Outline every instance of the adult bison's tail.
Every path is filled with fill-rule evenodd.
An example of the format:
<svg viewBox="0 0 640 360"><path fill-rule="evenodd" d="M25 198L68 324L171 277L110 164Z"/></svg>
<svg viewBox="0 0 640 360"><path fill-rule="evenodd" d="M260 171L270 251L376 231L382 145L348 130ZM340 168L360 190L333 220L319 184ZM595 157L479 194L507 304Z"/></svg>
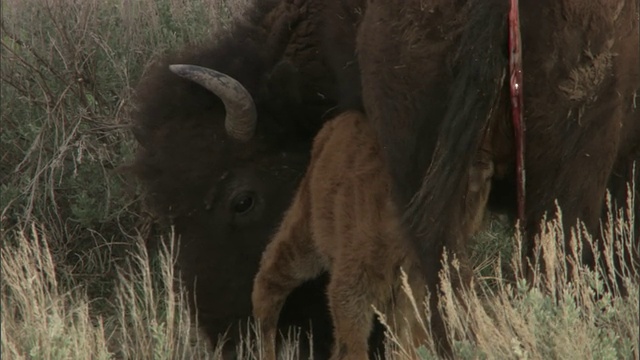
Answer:
<svg viewBox="0 0 640 360"><path fill-rule="evenodd" d="M464 242L468 236L468 224L476 215L469 212L475 211L466 198L469 193L469 172L476 161L483 139L489 130L489 122L498 110L498 104L505 101L505 76L508 71L507 29L509 4L507 0L469 0L463 10L467 22L461 25L461 32L454 48L456 52L453 58L453 81L450 85L444 117L441 121L436 144L430 164L421 165L426 168L425 175L418 189L406 208L404 219L410 230L420 259L428 278L435 276L434 271L440 268L433 255L441 253L443 247L464 253Z"/></svg>

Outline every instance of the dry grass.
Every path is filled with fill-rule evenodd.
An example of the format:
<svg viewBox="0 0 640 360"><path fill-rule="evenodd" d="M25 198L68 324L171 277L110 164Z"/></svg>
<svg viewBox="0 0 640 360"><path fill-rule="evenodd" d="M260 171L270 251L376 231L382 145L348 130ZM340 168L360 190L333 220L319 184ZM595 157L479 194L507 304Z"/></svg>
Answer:
<svg viewBox="0 0 640 360"><path fill-rule="evenodd" d="M126 263L117 270L117 281L110 311L92 312L92 300L85 288L58 269L46 240L46 230L32 223L30 228L17 234L18 244L4 246L1 253L2 267L2 356L9 359L61 359L90 358L155 359L214 359L219 357L219 349L210 349L200 336L186 309L185 296L175 282L174 265L175 253L173 248L163 248L154 261L149 257L142 239L138 239ZM518 255L511 260L516 272L514 284L478 276L478 286L455 297L449 285L451 273L442 273L442 308L456 357L462 359L551 359L634 359L640 355L637 342L640 335L638 268L622 267L624 289L628 290L628 296L614 296L621 290L614 282L610 291L603 290L612 273L599 267L595 272L579 264L577 240L567 252L562 245L563 235L559 215L545 224L541 244L546 272L537 272L533 284L528 284L518 272L522 267ZM613 248L630 250L633 241L628 213L621 211L609 220L607 233L608 243L600 257L613 259ZM417 349L400 341L400 334L387 333L391 359L436 358L432 339ZM260 338L250 331L238 350L241 359L261 358L257 351ZM294 339L283 354L283 359L298 359L295 336L305 336L292 333ZM502 268L500 258L491 261L499 278ZM428 334L428 316L420 314ZM578 266L566 267L565 259Z"/></svg>
<svg viewBox="0 0 640 360"><path fill-rule="evenodd" d="M561 225L562 214L559 208L555 217L543 224L539 247L544 270L536 269L532 283L528 283L523 274L524 265L521 260L519 235L511 245L516 256L511 256L509 282L503 276L504 265L499 256L481 260L476 268L477 283L475 289L464 291L457 297L450 286L452 274L445 271L441 274L442 287L440 312L444 315L450 341L454 344L455 359L638 359L640 355L639 283L640 273L637 262L615 268L610 266L637 252L637 234L633 234L634 215L632 211L634 199L630 189L627 208L612 211L605 225L603 250L596 250L592 236L580 231L565 234ZM401 341L401 335L389 333L394 359L436 358L434 345L432 339L417 349ZM582 242L593 249L606 266L591 269L580 260ZM412 316L420 316L424 324L423 331L428 333L429 315L421 314L416 311ZM489 277L480 274L488 265L492 266L494 275ZM403 277L405 293L412 299L411 290ZM569 250L563 247L565 237L571 238ZM622 282L616 283L616 271Z"/></svg>
<svg viewBox="0 0 640 360"><path fill-rule="evenodd" d="M67 278L57 270L42 229L33 224L30 230L19 234L19 244L2 248L2 358L7 359L79 359L84 358L107 359L202 359L215 358L214 353L197 335L197 328L191 323L183 293L174 291L173 280L172 249L163 249L159 255L156 274L143 243L139 242L128 263L119 270L112 311L99 314L91 311L91 300L83 286L64 284Z"/></svg>
<svg viewBox="0 0 640 360"><path fill-rule="evenodd" d="M134 145L127 128L126 116L132 89L154 57L174 48L209 40L227 29L232 17L240 14L246 0L222 1L128 0L3 0L2 5L1 63L1 140L0 185L2 280L2 357L8 359L65 359L86 358L147 359L216 358L219 354L202 341L185 308L184 294L174 286L173 248L161 248L153 258L146 252L146 242L169 233L169 229L154 229L137 199L137 189L115 169L130 158ZM458 358L638 358L638 269L626 269L623 279L630 296L620 298L602 291L611 273L565 266L565 256L574 259L579 250L558 247L564 236L585 237L584 233L563 234L555 218L546 224L543 241L547 273L538 275L532 285L523 283L518 262L511 264L514 243L509 228L497 225L479 238L477 257L478 290L463 294L464 307L445 285L442 296L446 299L444 309ZM600 257L612 264L614 248L628 251L639 234L632 234L633 213L618 212L608 220L608 246ZM391 333L388 342L395 350L393 358L434 358L432 343L417 349L401 345ZM255 358L259 339L251 332L238 350L241 358ZM296 358L295 336L306 336L292 332L292 346L286 347L284 358ZM503 272L515 269L515 283L505 282Z"/></svg>
<svg viewBox="0 0 640 360"><path fill-rule="evenodd" d="M497 288L480 286L481 291L464 293L463 299L466 309L452 294L451 289L445 289L444 294L447 301L444 311L453 339L459 339L457 348L461 357L537 359L559 358L602 359L639 358L638 342L640 331L638 313L638 281L639 269L633 264L622 269L623 286L629 295L625 297L611 295L621 293L622 289L615 282L614 270L607 270L603 267L592 270L582 264L579 256L581 240L585 240L586 246L593 246L594 242L589 235L579 232L564 235L561 224L562 213L559 209L557 216L544 224L540 242L543 254L544 271L536 271L533 283L527 284L521 271L524 267L520 260L522 256L514 256L511 261L515 273L515 283L497 282ZM616 257L628 255L637 241L632 231L633 217L631 210L625 213L621 211L607 223L605 250L596 258L612 260ZM568 250L563 247L565 237L570 237L571 245ZM519 255L519 241L515 241L514 252ZM497 275L502 273L495 263ZM446 285L448 276L444 274L443 280ZM614 256L614 248L620 251Z"/></svg>

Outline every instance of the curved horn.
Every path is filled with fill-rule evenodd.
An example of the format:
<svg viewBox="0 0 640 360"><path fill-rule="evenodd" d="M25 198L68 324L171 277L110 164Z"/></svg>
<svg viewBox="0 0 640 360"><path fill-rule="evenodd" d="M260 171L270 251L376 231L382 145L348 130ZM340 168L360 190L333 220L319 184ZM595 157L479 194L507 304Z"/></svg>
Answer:
<svg viewBox="0 0 640 360"><path fill-rule="evenodd" d="M192 81L202 86L220 98L224 104L226 112L225 123L225 128L227 133L231 138L245 142L250 140L253 136L255 132L257 117L255 105L250 93L235 79L227 75L208 68L194 65L173 64L168 67L171 71L179 76Z"/></svg>

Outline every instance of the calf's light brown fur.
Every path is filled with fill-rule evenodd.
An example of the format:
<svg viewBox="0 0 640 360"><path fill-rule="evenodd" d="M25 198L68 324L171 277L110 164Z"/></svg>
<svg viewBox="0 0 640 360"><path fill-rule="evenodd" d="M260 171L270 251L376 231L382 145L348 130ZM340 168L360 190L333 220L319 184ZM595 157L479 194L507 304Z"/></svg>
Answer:
<svg viewBox="0 0 640 360"><path fill-rule="evenodd" d="M265 354L268 359L275 359L275 341L279 313L286 298L296 287L326 271L331 274L327 292L334 328L334 349L331 358L368 359L368 336L372 329L374 317L373 306L391 316L390 323L404 324L403 317L415 322L408 329L414 341L420 339L424 332L415 321L412 309L405 294L401 294L400 267L407 273L415 298L421 303L425 296L425 283L420 271L418 260L408 240L402 236L398 212L391 198L391 179L373 128L361 113L347 112L325 124L314 140L311 162L279 229L263 254L259 271L255 279L252 298L254 314L264 334ZM469 212L481 212L487 200L493 168L493 163L479 157L468 173L469 179L466 201ZM461 224L467 233L475 232L479 225L480 216L466 224Z"/></svg>

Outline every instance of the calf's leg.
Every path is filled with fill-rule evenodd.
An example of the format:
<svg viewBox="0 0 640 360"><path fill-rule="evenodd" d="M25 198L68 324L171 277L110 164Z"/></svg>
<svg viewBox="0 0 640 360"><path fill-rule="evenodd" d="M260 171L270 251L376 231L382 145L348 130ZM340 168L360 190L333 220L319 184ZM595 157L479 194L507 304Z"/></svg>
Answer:
<svg viewBox="0 0 640 360"><path fill-rule="evenodd" d="M411 351L417 349L427 341L427 331L426 324L421 321L424 317L426 308L425 307L426 288L424 278L417 267L411 264L405 263L402 269L405 270L408 277L408 285L410 286L411 294L407 293L400 283L400 277L397 277L398 285L394 287L394 292L393 301L388 305L386 313L390 324L401 345L405 347L410 356L419 356ZM415 263L417 263L418 259L414 259ZM415 303L417 308L413 308Z"/></svg>
<svg viewBox="0 0 640 360"><path fill-rule="evenodd" d="M353 360L368 360L368 337L372 330L374 314L371 300L367 293L367 288L373 284L358 275L334 271L328 289L329 302L334 326L334 349L330 360L346 359Z"/></svg>
<svg viewBox="0 0 640 360"><path fill-rule="evenodd" d="M280 312L287 297L295 288L307 281L320 275L324 269L320 256L316 253L305 215L295 203L286 216L278 232L263 254L259 271L255 278L252 296L253 312L263 336L263 346L265 358L276 360L276 347L277 325Z"/></svg>
<svg viewBox="0 0 640 360"><path fill-rule="evenodd" d="M464 195L463 215L461 216L458 236L451 237L457 241L450 243L453 251L460 261L460 278L458 279L456 274L452 272L454 282L465 287L469 286L472 276L472 270L468 252L469 246L469 239L480 231L485 214L491 188L491 184L495 169L490 146L487 138L482 146L475 155L474 160L467 173L468 177L466 191Z"/></svg>

